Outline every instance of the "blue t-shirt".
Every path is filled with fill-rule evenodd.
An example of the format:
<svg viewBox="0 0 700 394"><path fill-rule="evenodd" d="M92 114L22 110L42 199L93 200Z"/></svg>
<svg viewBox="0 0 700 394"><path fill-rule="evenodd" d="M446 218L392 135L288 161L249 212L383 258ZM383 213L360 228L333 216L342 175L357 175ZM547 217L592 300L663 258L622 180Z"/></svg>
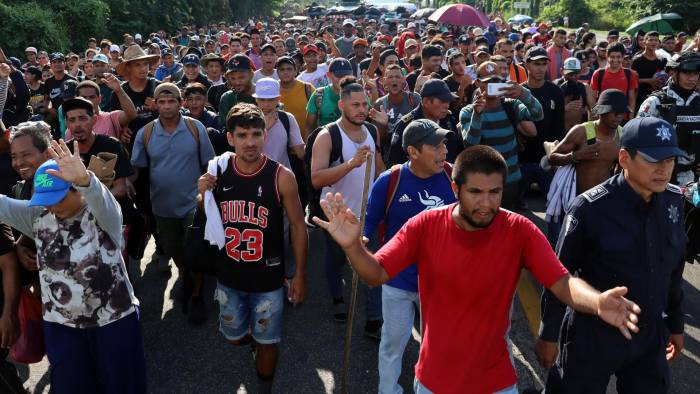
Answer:
<svg viewBox="0 0 700 394"><path fill-rule="evenodd" d="M422 179L416 176L408 169L408 162L402 165L397 189L391 202L389 211L386 220L386 231L385 242L394 236L409 219L426 210L450 204L457 201L445 172L441 172L426 179ZM368 200L364 231L366 236L372 235L384 218L385 204L389 186L391 169L382 173L375 182L372 187ZM417 268L414 263L385 284L404 290L418 292Z"/></svg>

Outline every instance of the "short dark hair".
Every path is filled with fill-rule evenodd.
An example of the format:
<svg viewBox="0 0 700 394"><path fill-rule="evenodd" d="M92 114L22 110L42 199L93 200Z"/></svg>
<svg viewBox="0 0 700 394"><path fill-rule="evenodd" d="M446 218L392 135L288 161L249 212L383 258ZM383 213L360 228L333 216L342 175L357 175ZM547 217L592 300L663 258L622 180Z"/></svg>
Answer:
<svg viewBox="0 0 700 394"><path fill-rule="evenodd" d="M360 92L365 93L364 87L357 82L357 78L353 76L346 76L341 79L339 83L340 87L340 94L341 100L347 98L353 93Z"/></svg>
<svg viewBox="0 0 700 394"><path fill-rule="evenodd" d="M660 35L658 31L650 31L645 34L645 38L654 37L659 38Z"/></svg>
<svg viewBox="0 0 700 394"><path fill-rule="evenodd" d="M41 152L45 152L50 145L51 140L50 135L51 127L46 123L42 121L38 122L29 122L21 123L13 128L9 141L11 145L15 139L25 136L31 138L34 147Z"/></svg>
<svg viewBox="0 0 700 394"><path fill-rule="evenodd" d="M560 35L562 34L567 35L567 31L563 29L557 29L555 33L555 35Z"/></svg>
<svg viewBox="0 0 700 394"><path fill-rule="evenodd" d="M391 64L387 66L386 67L384 73L386 74L387 71L393 70L397 70L401 72L402 72L402 68L397 64Z"/></svg>
<svg viewBox="0 0 700 394"><path fill-rule="evenodd" d="M99 85L97 85L94 81L87 80L80 82L76 87L76 92L80 92L80 89L87 88L93 89L98 96L101 94Z"/></svg>
<svg viewBox="0 0 700 394"><path fill-rule="evenodd" d="M194 83L189 83L185 88L183 94L185 98L193 94L200 94L206 97L207 95L207 89L202 83L196 82L192 82Z"/></svg>
<svg viewBox="0 0 700 394"><path fill-rule="evenodd" d="M226 123L227 131L233 133L236 127L240 127L248 129L251 128L259 128L264 129L265 123L264 115L259 107L248 103L239 103L232 107L228 113L226 119Z"/></svg>
<svg viewBox="0 0 700 394"><path fill-rule="evenodd" d="M458 156L453 167L452 176L453 181L460 187L466 183L468 174L479 173L490 175L494 173L500 173L503 177L503 183L505 184L508 172L507 163L501 154L493 148L485 145L476 145L468 148L462 151Z"/></svg>
<svg viewBox="0 0 700 394"><path fill-rule="evenodd" d="M241 38L236 36L232 36L229 40L229 44L233 43L234 42L238 42L240 44L241 42Z"/></svg>
<svg viewBox="0 0 700 394"><path fill-rule="evenodd" d="M614 44L608 46L605 52L609 55L614 52L617 52L623 55L626 53L626 49L623 44L619 42L615 42Z"/></svg>

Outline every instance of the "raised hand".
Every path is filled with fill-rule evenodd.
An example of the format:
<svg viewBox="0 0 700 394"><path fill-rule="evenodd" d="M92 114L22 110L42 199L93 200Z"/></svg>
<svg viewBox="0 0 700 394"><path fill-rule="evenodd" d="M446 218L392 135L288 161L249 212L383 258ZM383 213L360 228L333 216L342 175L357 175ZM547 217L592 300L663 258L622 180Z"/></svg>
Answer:
<svg viewBox="0 0 700 394"><path fill-rule="evenodd" d="M598 298L598 316L604 321L613 326L618 328L625 338L632 339L631 332L638 332L639 328L637 326L638 314L642 312L639 306L624 297L628 290L626 287L616 287L600 294Z"/></svg>
<svg viewBox="0 0 700 394"><path fill-rule="evenodd" d="M389 119L387 112L386 114L386 109L383 104L380 104L380 109L376 110L375 108L371 108L369 114L370 119L383 127L387 127Z"/></svg>
<svg viewBox="0 0 700 394"><path fill-rule="evenodd" d="M90 176L82 160L79 155L78 141L74 141L74 153L71 153L64 140L62 139L58 142L51 140L51 146L48 150L49 154L58 164L60 171L49 169L46 172L75 185L85 187L89 185L90 181Z"/></svg>
<svg viewBox="0 0 700 394"><path fill-rule="evenodd" d="M8 64L4 63L0 63L0 78L5 79L7 79L12 71L10 66Z"/></svg>
<svg viewBox="0 0 700 394"><path fill-rule="evenodd" d="M121 89L121 84L117 77L114 75L110 73L105 73L103 76L103 81L108 88L114 92L115 92Z"/></svg>
<svg viewBox="0 0 700 394"><path fill-rule="evenodd" d="M314 222L329 233L338 244L343 248L347 248L360 241L361 228L359 219L350 209L345 206L342 194L338 193L334 195L331 193L327 193L326 197L320 204L324 213L329 221L324 221L317 217L313 217Z"/></svg>

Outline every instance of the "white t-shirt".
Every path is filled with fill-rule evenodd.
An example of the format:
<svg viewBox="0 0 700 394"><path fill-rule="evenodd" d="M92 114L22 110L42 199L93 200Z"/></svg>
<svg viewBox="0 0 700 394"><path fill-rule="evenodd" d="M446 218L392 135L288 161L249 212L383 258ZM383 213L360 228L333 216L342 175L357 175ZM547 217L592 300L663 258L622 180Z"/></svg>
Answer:
<svg viewBox="0 0 700 394"><path fill-rule="evenodd" d="M290 169L290 162L288 148L304 144L302 137L300 133L300 129L293 114L284 111L280 116L288 115L289 121L289 138L282 122L278 119L277 121L268 132L263 148L263 153L272 159Z"/></svg>
<svg viewBox="0 0 700 394"><path fill-rule="evenodd" d="M274 79L279 81L279 77L276 69L273 70L273 74L271 76L269 75L265 75L262 73L262 69L259 69L254 72L253 81L252 79L253 83L257 83L257 81L263 78L274 78Z"/></svg>
<svg viewBox="0 0 700 394"><path fill-rule="evenodd" d="M296 78L301 81L306 82L312 85L317 89L321 87L331 84L327 76L328 66L324 63L318 65L316 70L311 73L304 71Z"/></svg>

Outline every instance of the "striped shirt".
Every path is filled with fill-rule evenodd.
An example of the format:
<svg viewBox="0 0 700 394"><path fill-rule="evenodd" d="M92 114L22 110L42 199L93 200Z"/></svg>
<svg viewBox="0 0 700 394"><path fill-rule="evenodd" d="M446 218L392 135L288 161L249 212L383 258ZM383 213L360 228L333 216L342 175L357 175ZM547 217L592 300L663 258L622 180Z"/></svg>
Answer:
<svg viewBox="0 0 700 394"><path fill-rule="evenodd" d="M518 182L521 176L518 159L518 147L515 130L502 106L490 109L485 109L480 116L472 114L472 105L468 105L460 111L460 122L462 126L462 136L466 147L477 145L485 145L495 148L504 158L508 166L508 172L507 183ZM513 102L508 101L505 105L517 105L517 121L540 121L544 115L540 104L527 89L523 88L524 94Z"/></svg>

